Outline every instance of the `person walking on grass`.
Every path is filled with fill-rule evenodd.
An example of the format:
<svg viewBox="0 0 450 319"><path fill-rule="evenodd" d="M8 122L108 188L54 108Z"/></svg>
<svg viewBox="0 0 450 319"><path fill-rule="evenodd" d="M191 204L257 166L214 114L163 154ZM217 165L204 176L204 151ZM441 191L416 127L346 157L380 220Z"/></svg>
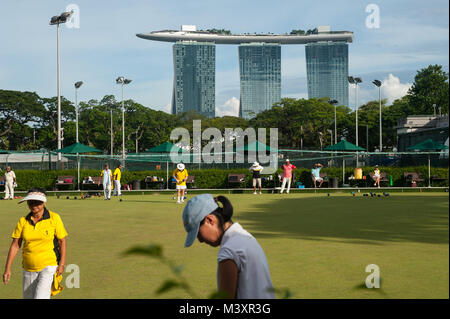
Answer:
<svg viewBox="0 0 450 319"><path fill-rule="evenodd" d="M252 166L251 168L250 166L250 171L252 172L253 182L254 193L252 194L257 194L256 189L258 183L259 190L259 194L262 194L262 190L261 173L263 169L263 168L258 162L254 162Z"/></svg>
<svg viewBox="0 0 450 319"><path fill-rule="evenodd" d="M14 172L15 171L12 171L10 166L7 166L7 169L5 173L5 199L10 199L10 200L14 199L14 188L16 184L16 176Z"/></svg>
<svg viewBox="0 0 450 319"><path fill-rule="evenodd" d="M188 173L183 163L179 163L178 165L177 163L177 167L173 173L173 178L175 179L177 192L177 203L184 203L185 191L187 187L186 185L186 181L188 176Z"/></svg>
<svg viewBox="0 0 450 319"><path fill-rule="evenodd" d="M287 182L287 192L285 193L289 193L292 179L292 173L293 169L297 169L295 168L297 167L290 163L289 159L286 159L285 165L284 163L282 166L282 168L284 172L283 175L282 187L281 188L280 195L284 190Z"/></svg>
<svg viewBox="0 0 450 319"><path fill-rule="evenodd" d="M315 163L317 164L314 164L314 168L311 170L311 174L314 186L314 188L317 188L317 182L319 182L319 188L321 187L323 183L323 179L320 175L320 171L322 167L323 169L323 165L319 163Z"/></svg>
<svg viewBox="0 0 450 319"><path fill-rule="evenodd" d="M214 197L210 194L200 194L189 200L183 211L182 218L187 235L185 243L185 247L191 246L197 238L200 243L205 243L213 247L221 246L218 253L217 284L219 293L224 293L228 298L247 299L274 299L275 297L268 264L265 253L257 240L238 223L232 221L233 207L228 198L221 196ZM221 202L222 208L217 204Z"/></svg>
<svg viewBox="0 0 450 319"><path fill-rule="evenodd" d="M18 203L26 201L30 212L19 220L12 234L12 240L7 257L3 279L4 284L7 285L11 279L11 266L23 243L22 254L23 275L22 278L23 282L22 286L24 299L49 299L51 294L53 281L55 274L60 277L64 271L66 259L66 236L68 235L60 216L58 214L47 209L45 205L47 201L45 191L40 188L33 188L27 192L27 196Z"/></svg>
<svg viewBox="0 0 450 319"><path fill-rule="evenodd" d="M111 195L112 177L112 173L110 169L108 164L105 164L105 168L102 171L100 176L103 177L102 180L103 187L105 200L110 200ZM99 184L97 185L100 185L100 181Z"/></svg>
<svg viewBox="0 0 450 319"><path fill-rule="evenodd" d="M113 174L114 188L113 196L121 196L121 171L123 167L120 163L115 170Z"/></svg>

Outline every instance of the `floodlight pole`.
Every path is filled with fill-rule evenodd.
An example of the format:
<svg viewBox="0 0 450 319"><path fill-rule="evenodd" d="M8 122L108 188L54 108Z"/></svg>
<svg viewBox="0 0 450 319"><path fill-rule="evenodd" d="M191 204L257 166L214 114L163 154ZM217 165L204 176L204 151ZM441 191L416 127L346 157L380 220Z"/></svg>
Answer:
<svg viewBox="0 0 450 319"><path fill-rule="evenodd" d="M60 32L59 28L61 23L65 23L70 18L73 13L73 11L69 12L65 12L58 16L52 17L49 24L54 26L56 23L57 29L57 146L60 150L62 146L61 125L61 103L60 80L60 36ZM57 159L59 166L61 163L61 154L59 151L57 155Z"/></svg>
<svg viewBox="0 0 450 319"><path fill-rule="evenodd" d="M111 138L110 136L111 141L110 142L111 146L110 148L111 152L111 156L113 156L113 119L112 106L110 106L110 115L111 119L110 122L110 126Z"/></svg>
<svg viewBox="0 0 450 319"><path fill-rule="evenodd" d="M124 108L124 87L123 89L124 84L123 81L121 85L122 91L122 154L123 164L125 167L125 125Z"/></svg>
<svg viewBox="0 0 450 319"><path fill-rule="evenodd" d="M59 26L59 22L57 25L57 145L58 149L61 149L61 102L60 81L60 48L59 50L60 43ZM61 154L59 151L57 155L58 166L62 165L61 164Z"/></svg>

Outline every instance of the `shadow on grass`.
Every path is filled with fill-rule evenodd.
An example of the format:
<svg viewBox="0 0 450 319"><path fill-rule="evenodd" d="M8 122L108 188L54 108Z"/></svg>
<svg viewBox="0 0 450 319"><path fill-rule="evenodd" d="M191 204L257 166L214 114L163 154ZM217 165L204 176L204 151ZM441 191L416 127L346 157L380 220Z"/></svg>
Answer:
<svg viewBox="0 0 450 319"><path fill-rule="evenodd" d="M257 203L249 210L239 212L236 221L246 224L256 238L277 238L281 237L365 244L382 245L382 242L412 242L442 244L449 243L449 227L448 197L440 196L412 197L392 196L388 198L354 197L328 197L290 198L286 196L282 199Z"/></svg>

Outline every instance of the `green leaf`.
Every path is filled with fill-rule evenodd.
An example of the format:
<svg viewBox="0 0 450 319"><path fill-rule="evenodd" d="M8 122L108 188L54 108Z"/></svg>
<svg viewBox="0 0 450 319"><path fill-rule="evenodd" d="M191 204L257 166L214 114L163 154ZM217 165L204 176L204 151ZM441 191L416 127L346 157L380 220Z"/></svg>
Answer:
<svg viewBox="0 0 450 319"><path fill-rule="evenodd" d="M142 255L157 258L161 258L162 256L162 246L158 245L152 244L146 247L140 246L136 246L132 247L123 253L125 255Z"/></svg>

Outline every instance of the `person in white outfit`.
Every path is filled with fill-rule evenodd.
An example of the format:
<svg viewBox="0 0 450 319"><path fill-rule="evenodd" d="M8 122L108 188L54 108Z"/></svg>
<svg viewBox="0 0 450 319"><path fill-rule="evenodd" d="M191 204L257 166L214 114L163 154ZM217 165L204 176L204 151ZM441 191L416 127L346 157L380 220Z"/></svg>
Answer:
<svg viewBox="0 0 450 319"><path fill-rule="evenodd" d="M14 172L15 171L12 171L10 165L9 167L8 165L7 170L5 173L5 199L9 199L8 198L12 200L14 197L14 187L16 183L16 176Z"/></svg>
<svg viewBox="0 0 450 319"><path fill-rule="evenodd" d="M103 177L102 181L104 193L105 200L110 200L111 194L112 176L112 172L109 168L109 164L105 164L105 168L101 173L101 177Z"/></svg>

